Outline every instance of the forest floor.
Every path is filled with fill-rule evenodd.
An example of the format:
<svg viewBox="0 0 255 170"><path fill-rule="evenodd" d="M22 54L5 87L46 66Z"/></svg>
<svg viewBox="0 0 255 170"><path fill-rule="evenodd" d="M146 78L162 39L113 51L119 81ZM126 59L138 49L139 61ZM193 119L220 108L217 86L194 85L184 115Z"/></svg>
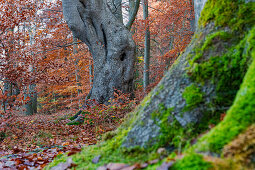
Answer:
<svg viewBox="0 0 255 170"><path fill-rule="evenodd" d="M79 125L66 125L70 122L69 118L77 112L77 110L67 110L55 114L47 115L40 114L29 116L15 116L7 123L7 127L0 137L0 169L35 169L41 169L53 160L57 156L64 153L71 155L81 151L82 147L95 144L99 140L101 139L103 133L113 130L120 124L124 116L129 110L122 112L114 112L115 116L105 119L99 123L88 124L86 123Z"/></svg>

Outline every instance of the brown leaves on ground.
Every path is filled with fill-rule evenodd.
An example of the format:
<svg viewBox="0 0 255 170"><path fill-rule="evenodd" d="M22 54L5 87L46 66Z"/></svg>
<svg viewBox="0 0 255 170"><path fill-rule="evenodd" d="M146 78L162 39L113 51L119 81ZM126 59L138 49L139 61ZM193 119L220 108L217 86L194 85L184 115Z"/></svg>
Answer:
<svg viewBox="0 0 255 170"><path fill-rule="evenodd" d="M70 111L65 111L65 112L48 115L43 115L39 114L31 116L13 117L12 121L7 124L2 132L6 135L1 142L0 140L0 169L5 168L17 169L36 168L41 169L54 159L57 155L65 153L70 156L79 152L83 146L92 145L96 143L98 139L100 139L102 133L115 129L118 123L113 121L109 122L105 122L102 124L97 124L89 125L85 123L81 125L66 125L70 120L67 118L71 117ZM74 114L77 111L73 111Z"/></svg>
<svg viewBox="0 0 255 170"><path fill-rule="evenodd" d="M17 153L13 154L11 154L1 157L0 162L0 170L1 168L20 169L27 169L36 168L41 169L44 167L56 157L56 156L68 151L68 149L63 147L64 148L59 148L55 147L57 148L48 148L42 149L44 148L38 148L38 150L35 150L32 152L21 150Z"/></svg>
<svg viewBox="0 0 255 170"><path fill-rule="evenodd" d="M68 119L71 115L67 112L52 114L54 115L41 115L39 114L31 116L15 117L13 119L7 126L5 131L6 137L1 143L0 149L7 151L12 149L15 147L20 149L21 148L25 150L32 150L37 148L43 146L47 147L56 145L68 147L76 147L80 148L86 144L87 145L95 144L97 140L96 139L97 136L94 128L85 124L77 126L69 126L65 124L70 121Z"/></svg>

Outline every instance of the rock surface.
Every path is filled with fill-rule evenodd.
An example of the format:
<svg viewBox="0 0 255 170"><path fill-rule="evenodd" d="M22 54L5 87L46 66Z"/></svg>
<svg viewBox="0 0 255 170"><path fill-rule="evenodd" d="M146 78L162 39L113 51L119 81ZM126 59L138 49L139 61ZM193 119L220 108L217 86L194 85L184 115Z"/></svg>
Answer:
<svg viewBox="0 0 255 170"><path fill-rule="evenodd" d="M197 42L194 39L193 41L186 50L181 56L176 63L165 76L157 86L151 93L151 98L147 102L140 112L141 116L133 128L131 129L122 145L124 147L132 147L136 146L147 147L148 145L152 145L158 142L158 137L161 133L161 129L152 117L151 114L159 109L159 105L163 104L165 108L174 108L172 114L179 122L183 126L193 122L197 122L201 115L201 113L204 109L202 105L201 107L184 113L182 111L186 105L186 103L182 96L184 89L192 83L187 75L187 67L190 67L187 59L189 54L192 53ZM195 0L194 3L195 8L196 24L198 21L202 8L204 5L206 0ZM213 85L208 84L203 89L207 96L213 95L214 91ZM204 35L209 34L214 28L212 24L207 26L207 28L202 30ZM200 30L196 32L202 32Z"/></svg>
<svg viewBox="0 0 255 170"><path fill-rule="evenodd" d="M243 61L246 63L250 56L246 56L245 48L241 47L239 48L241 55L235 58L237 49L231 51L231 48L237 46L236 42L241 41L231 40L231 38L235 37L233 32L229 27L221 26L217 26L215 22L210 22L201 28L197 28L192 41L185 51L178 59L161 81L147 97L143 102L140 109L138 118L125 138L121 147L130 148L137 147L148 148L163 142L159 139L166 131L170 132L175 120L184 128L194 127L208 116L212 116L205 121L209 122L209 120L218 114L226 112L231 105L241 83L244 74L237 75L233 75L234 72L239 72L239 68L245 71L247 66L239 64L235 65L235 60L238 64ZM199 7L205 6L205 0L195 0L195 7L196 19L198 21L202 8ZM204 79L200 82L193 79L190 75L194 69L200 69L195 71L197 76ZM190 98L185 98L185 91L192 89L194 93L199 93L198 96L192 96L191 91L187 92ZM244 36L242 31L234 33L240 35L240 37ZM212 70L217 70L216 66L222 70L213 72ZM201 69L206 69L210 66L211 70L202 70ZM204 64L201 68L196 66ZM223 67L229 67L224 71ZM202 76L202 72L208 74ZM232 63L229 66L228 62ZM218 86L223 83L224 85Z"/></svg>

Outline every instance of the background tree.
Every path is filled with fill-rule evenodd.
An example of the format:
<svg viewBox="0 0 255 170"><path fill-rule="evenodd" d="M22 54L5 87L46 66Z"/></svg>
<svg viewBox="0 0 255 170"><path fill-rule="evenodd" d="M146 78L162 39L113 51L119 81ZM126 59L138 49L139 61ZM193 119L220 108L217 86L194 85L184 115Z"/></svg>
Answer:
<svg viewBox="0 0 255 170"><path fill-rule="evenodd" d="M148 0L143 0L143 18L145 21L146 28L145 31L144 49L144 71L143 80L144 90L146 93L147 88L149 84L149 74L150 58L150 34L148 18Z"/></svg>
<svg viewBox="0 0 255 170"><path fill-rule="evenodd" d="M94 76L93 85L88 98L94 99L100 103L108 103L109 98L113 97L113 93L115 89L121 90L124 93L132 92L133 88L134 57L135 44L129 31L118 18L109 6L106 1L97 1L93 0L83 1L74 0L76 1L64 0L63 5L64 15L69 27L73 32L74 36L86 43L91 51L94 63Z"/></svg>

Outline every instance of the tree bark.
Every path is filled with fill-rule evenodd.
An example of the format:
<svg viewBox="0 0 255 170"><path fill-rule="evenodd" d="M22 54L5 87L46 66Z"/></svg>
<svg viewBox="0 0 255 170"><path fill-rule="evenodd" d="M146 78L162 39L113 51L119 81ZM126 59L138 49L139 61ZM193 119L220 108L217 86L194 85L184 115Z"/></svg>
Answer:
<svg viewBox="0 0 255 170"><path fill-rule="evenodd" d="M146 27L145 33L144 50L144 67L143 80L144 92L146 93L149 83L150 60L150 34L149 25L148 22L146 21L148 18L148 0L144 0L143 5L143 18L146 22L146 24L148 24Z"/></svg>
<svg viewBox="0 0 255 170"><path fill-rule="evenodd" d="M77 96L78 96L82 93L81 86L81 81L80 83L81 79L79 67L79 63L80 59L79 56L77 59L76 57L75 64L76 67L75 74L77 89ZM77 39L73 37L73 42L75 43L73 47L73 54L77 54L78 53L77 48L78 48L76 42L77 44ZM78 107L81 108L81 99L79 99L78 102Z"/></svg>
<svg viewBox="0 0 255 170"><path fill-rule="evenodd" d="M24 114L27 115L32 115L37 113L37 99L36 84L32 84L27 87L24 87L24 99L26 100L28 98L30 99L27 101L26 102L24 106L25 109Z"/></svg>
<svg viewBox="0 0 255 170"><path fill-rule="evenodd" d="M94 75L93 86L90 93L90 98L95 100L100 103L108 103L109 98L113 97L114 90L117 89L124 93L128 93L132 92L133 84L134 58L135 44L129 31L113 13L107 1L101 0L63 0L63 10L65 19L67 22L69 27L72 31L74 36L85 42L91 51L94 62Z"/></svg>
<svg viewBox="0 0 255 170"><path fill-rule="evenodd" d="M139 9L140 4L140 0L136 0L136 2L132 1L134 0L129 0L129 9L130 7L129 12L129 20L127 24L126 23L126 27L127 27L129 31L131 28L132 24L133 24L136 17L137 13Z"/></svg>
<svg viewBox="0 0 255 170"><path fill-rule="evenodd" d="M123 23L122 7L122 0L107 0L107 2L111 10L111 11L120 22Z"/></svg>

